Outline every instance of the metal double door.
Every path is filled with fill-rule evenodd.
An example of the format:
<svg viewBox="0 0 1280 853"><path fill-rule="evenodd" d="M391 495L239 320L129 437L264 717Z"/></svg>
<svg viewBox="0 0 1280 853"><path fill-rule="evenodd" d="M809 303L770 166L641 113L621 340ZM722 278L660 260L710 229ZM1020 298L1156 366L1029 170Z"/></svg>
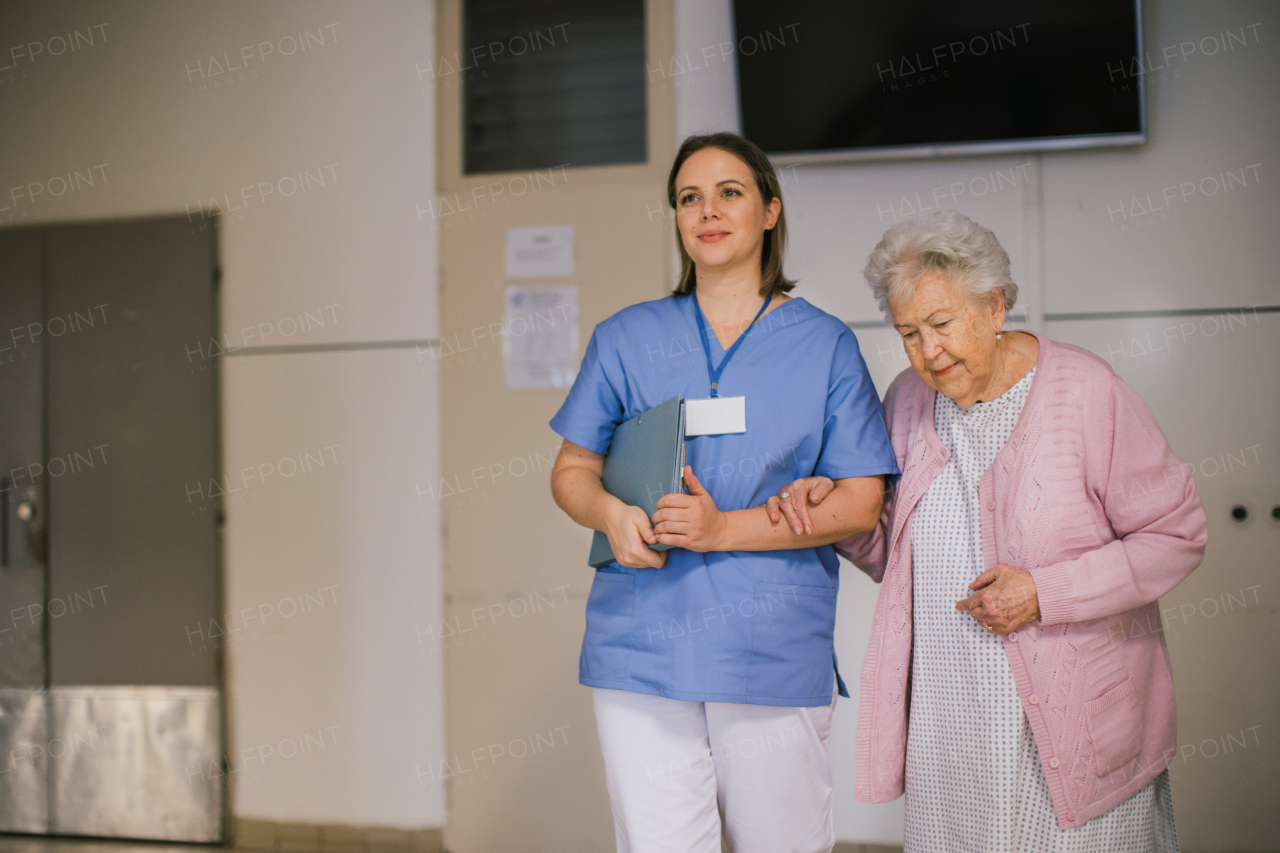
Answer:
<svg viewBox="0 0 1280 853"><path fill-rule="evenodd" d="M186 486L218 476L218 378L215 364L205 357L216 331L216 243L214 232L179 217L0 230L0 831L200 841L219 841L223 833L221 650L191 640L217 616L220 596L220 508L191 502Z"/></svg>

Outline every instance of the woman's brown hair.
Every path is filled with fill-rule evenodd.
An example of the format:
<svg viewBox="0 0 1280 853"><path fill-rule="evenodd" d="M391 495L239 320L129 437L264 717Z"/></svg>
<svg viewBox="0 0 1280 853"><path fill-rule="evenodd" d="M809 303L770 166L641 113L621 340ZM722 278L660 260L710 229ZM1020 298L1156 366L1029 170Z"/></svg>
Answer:
<svg viewBox="0 0 1280 853"><path fill-rule="evenodd" d="M781 199L780 183L774 169L767 156L758 146L737 134L722 132L711 134L689 136L680 146L669 174L667 190L669 203L674 211L677 207L676 184L678 172L687 159L698 151L709 148L721 150L738 158L751 170L756 187L766 208L773 198ZM768 230L761 254L761 295L770 299L773 295L790 292L796 283L783 275L783 259L786 243L785 206L779 212L774 228ZM686 250L677 224L677 245L681 261L681 269L679 281L674 291L675 295L687 295L693 293L696 283L696 271L694 263Z"/></svg>

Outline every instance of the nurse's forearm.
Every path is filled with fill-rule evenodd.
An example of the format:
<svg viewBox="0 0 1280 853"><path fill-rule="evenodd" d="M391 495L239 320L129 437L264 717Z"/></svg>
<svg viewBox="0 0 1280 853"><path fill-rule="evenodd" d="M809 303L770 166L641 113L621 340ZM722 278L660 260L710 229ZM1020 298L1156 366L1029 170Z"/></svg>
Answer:
<svg viewBox="0 0 1280 853"><path fill-rule="evenodd" d="M810 507L812 533L796 534L784 517L776 523L771 521L765 506L723 513L724 523L720 551L766 551L813 547L831 544L874 528L879 518L879 507L874 495L862 494L863 490L848 488L838 484L820 505Z"/></svg>
<svg viewBox="0 0 1280 853"><path fill-rule="evenodd" d="M554 501L578 524L594 530L606 531L610 517L625 508L623 502L605 490L598 474L583 467L571 466L555 472L552 479L552 489Z"/></svg>

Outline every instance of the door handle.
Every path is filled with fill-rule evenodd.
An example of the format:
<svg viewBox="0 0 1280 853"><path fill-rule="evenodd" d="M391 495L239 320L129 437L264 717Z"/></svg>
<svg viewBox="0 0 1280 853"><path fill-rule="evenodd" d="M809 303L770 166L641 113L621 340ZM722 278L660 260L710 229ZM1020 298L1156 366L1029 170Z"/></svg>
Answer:
<svg viewBox="0 0 1280 853"><path fill-rule="evenodd" d="M34 536L43 526L39 508L39 493L32 485L19 494L19 501L14 509L14 515L20 520L24 522L29 535Z"/></svg>
<svg viewBox="0 0 1280 853"><path fill-rule="evenodd" d="M26 529L27 541L32 555L37 563L43 565L45 561L46 540L43 521L40 515L38 490L32 485L26 489L21 500L15 508L15 515L23 522Z"/></svg>
<svg viewBox="0 0 1280 853"><path fill-rule="evenodd" d="M8 568L10 564L10 512L24 523L27 542L30 549L37 562L43 564L45 560L45 543L44 526L40 517L39 496L35 487L30 487L20 494L20 500L11 509L10 502L15 498L12 480L6 476L0 480L0 501L3 505L0 515L0 568Z"/></svg>
<svg viewBox="0 0 1280 853"><path fill-rule="evenodd" d="M20 502L16 508L15 515L21 520L25 522L32 522L35 518L37 511L35 503L28 498Z"/></svg>

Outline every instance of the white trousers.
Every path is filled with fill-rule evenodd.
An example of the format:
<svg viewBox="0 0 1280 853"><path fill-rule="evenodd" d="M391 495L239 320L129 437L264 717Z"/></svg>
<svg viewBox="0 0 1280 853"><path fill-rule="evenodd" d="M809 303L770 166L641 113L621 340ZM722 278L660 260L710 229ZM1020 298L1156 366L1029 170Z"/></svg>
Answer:
<svg viewBox="0 0 1280 853"><path fill-rule="evenodd" d="M619 853L720 853L722 826L733 853L830 853L833 847L832 786L826 751L835 703L811 708L682 701L620 690L593 688L595 714L604 760Z"/></svg>

